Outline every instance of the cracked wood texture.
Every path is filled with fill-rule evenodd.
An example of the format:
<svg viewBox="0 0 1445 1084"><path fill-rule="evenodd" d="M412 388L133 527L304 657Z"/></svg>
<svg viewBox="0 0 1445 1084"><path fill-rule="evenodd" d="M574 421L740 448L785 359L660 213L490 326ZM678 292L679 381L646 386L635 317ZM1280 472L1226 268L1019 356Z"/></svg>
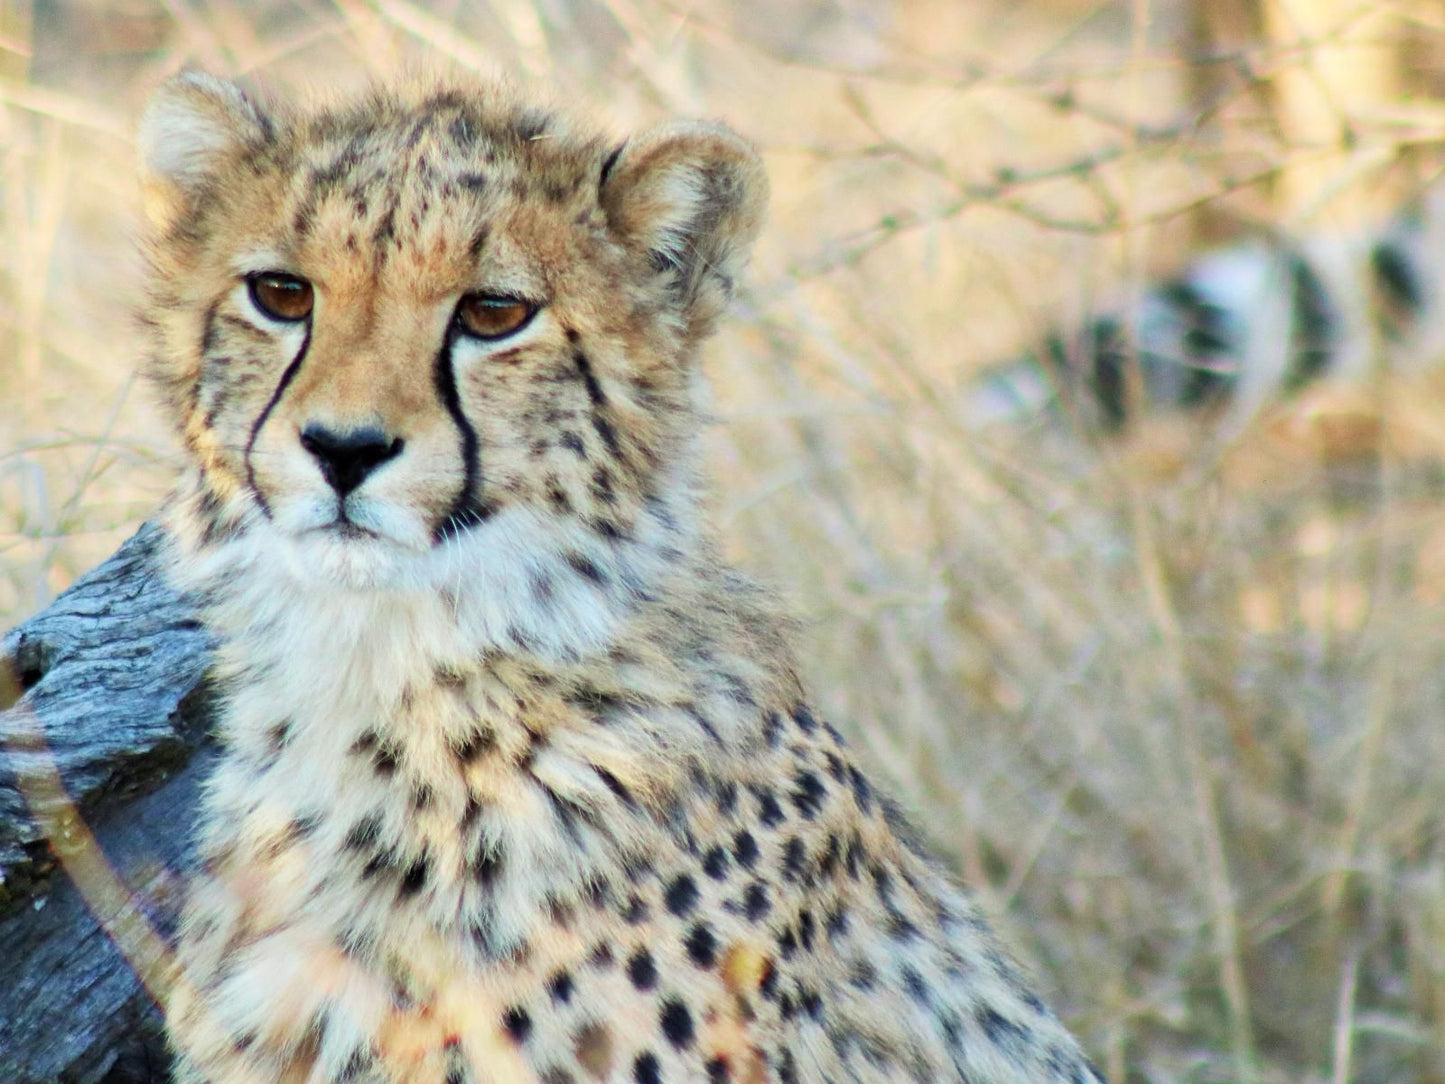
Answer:
<svg viewBox="0 0 1445 1084"><path fill-rule="evenodd" d="M155 1001L106 930L123 932L122 940L151 946L151 955L132 950L143 973L159 972L188 862L200 780L206 772L209 713L204 677L212 645L190 601L167 586L158 571L159 527L147 523L111 557L2 641L0 710L0 969L0 1080L22 1084L54 1081L117 1084L168 1080L169 1073ZM155 930L160 938L134 935Z"/></svg>

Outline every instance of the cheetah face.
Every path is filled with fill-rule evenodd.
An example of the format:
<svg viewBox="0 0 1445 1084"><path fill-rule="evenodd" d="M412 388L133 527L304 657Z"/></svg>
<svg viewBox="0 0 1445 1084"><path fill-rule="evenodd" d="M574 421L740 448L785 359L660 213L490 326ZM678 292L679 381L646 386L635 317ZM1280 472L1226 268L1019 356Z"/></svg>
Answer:
<svg viewBox="0 0 1445 1084"><path fill-rule="evenodd" d="M195 466L194 516L201 545L247 535L283 548L297 575L358 586L424 579L442 551L484 563L522 536L593 570L673 488L690 442L692 358L723 306L761 220L766 186L754 152L724 128L699 124L663 126L617 148L550 115L519 108L498 90L428 90L373 99L351 110L292 116L263 109L228 82L187 74L159 90L140 129L151 221L150 369Z"/></svg>

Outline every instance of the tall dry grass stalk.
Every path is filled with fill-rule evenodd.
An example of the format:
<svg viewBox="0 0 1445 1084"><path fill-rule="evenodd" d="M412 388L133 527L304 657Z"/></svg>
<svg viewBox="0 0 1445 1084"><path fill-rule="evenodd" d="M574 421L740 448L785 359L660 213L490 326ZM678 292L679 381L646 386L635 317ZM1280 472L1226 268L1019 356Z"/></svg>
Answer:
<svg viewBox="0 0 1445 1084"><path fill-rule="evenodd" d="M3 0L0 28L0 615L15 622L108 552L162 496L176 457L132 379L137 341L123 315L136 298L129 123L149 87L187 64L254 79L285 92L431 63L506 73L626 130L671 114L720 115L761 144L776 184L772 224L733 325L711 349L717 506L738 559L789 591L810 621L806 665L828 712L879 767L993 911L1115 1081L1419 1081L1445 1079L1445 622L1445 517L1441 517L1442 358L1236 416L1224 436L1161 418L1111 442L1055 423L979 426L964 406L978 367L1034 346L1046 330L1183 262L1199 237L1282 224L1298 230L1350 192L1417 189L1439 166L1443 25L1434 5L1311 6L1230 4L1247 17L1205 41L1208 9L1172 2L824 0L501 0L424 4L399 0L27 4ZM1353 104L1343 59L1365 24L1370 81L1414 96ZM1281 87L1308 104L1307 124L1275 111Z"/></svg>

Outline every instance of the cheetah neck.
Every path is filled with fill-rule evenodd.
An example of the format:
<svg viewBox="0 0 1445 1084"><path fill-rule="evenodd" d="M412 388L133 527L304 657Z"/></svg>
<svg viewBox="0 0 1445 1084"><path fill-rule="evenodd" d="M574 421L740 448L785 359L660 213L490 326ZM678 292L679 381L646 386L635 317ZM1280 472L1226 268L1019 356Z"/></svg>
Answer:
<svg viewBox="0 0 1445 1084"><path fill-rule="evenodd" d="M301 833L311 857L270 890L270 908L305 910L342 939L365 945L440 929L463 932L482 955L512 952L538 913L579 903L607 863L616 864L623 829L631 847L646 843L657 822L639 811L662 807L692 757L727 723L698 728L689 675L670 660L655 612L667 609L670 577L686 566L690 539L669 507L659 504L639 512L631 537L606 546L525 515L503 513L408 581L366 591L305 580L276 543L242 536L186 565L183 583L203 590L210 619L223 636L217 673L226 696L218 727L226 750L210 788L202 849L215 860L292 846Z"/></svg>

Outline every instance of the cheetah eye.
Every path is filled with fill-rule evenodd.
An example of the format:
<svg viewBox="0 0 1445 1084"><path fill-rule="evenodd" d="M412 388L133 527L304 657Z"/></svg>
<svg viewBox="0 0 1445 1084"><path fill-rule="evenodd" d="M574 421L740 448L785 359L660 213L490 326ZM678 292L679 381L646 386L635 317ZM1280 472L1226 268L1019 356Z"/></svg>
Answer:
<svg viewBox="0 0 1445 1084"><path fill-rule="evenodd" d="M263 314L273 319L285 322L294 322L304 319L311 313L314 302L314 291L310 283L298 277L284 273L267 271L251 274L247 279L251 300Z"/></svg>
<svg viewBox="0 0 1445 1084"><path fill-rule="evenodd" d="M513 297L502 297L479 294L471 294L462 298L458 306L455 319L459 328L463 333L482 340L496 340L515 334L528 324L538 310L535 304Z"/></svg>

